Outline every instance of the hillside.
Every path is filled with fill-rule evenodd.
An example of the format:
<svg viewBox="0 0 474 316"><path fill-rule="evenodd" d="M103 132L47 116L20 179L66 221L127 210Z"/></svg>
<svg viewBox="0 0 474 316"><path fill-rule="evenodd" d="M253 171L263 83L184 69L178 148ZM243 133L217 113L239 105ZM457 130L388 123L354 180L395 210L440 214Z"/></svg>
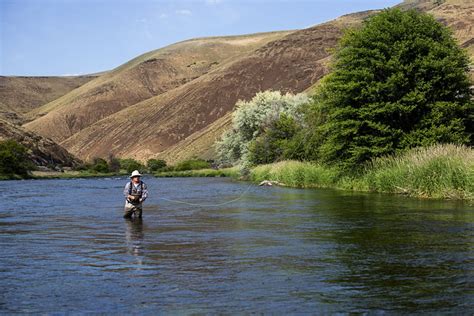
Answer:
<svg viewBox="0 0 474 316"><path fill-rule="evenodd" d="M0 76L0 117L8 116L8 114L17 114L20 118L24 114L44 104L54 100L66 94L93 79L97 77L93 75L83 76L59 77L61 76L44 77Z"/></svg>
<svg viewBox="0 0 474 316"><path fill-rule="evenodd" d="M237 100L251 98L256 92L269 89L291 92L312 91L318 80L328 72L331 54L344 29L357 26L374 11L369 11L344 16L332 21L303 30L283 33L268 33L236 37L220 37L185 41L141 56L105 75L93 80L58 99L29 113L30 118L43 116L26 125L27 128L59 141L63 146L82 159L89 159L97 156L106 157L110 152L120 157L131 157L143 160L153 157L165 158L170 163L196 155L207 158L213 157L212 145L217 137L229 126L231 113ZM450 27L461 45L473 54L473 44L474 6L471 1L449 0L438 5L431 1L404 1L402 8L417 8L431 14Z"/></svg>
<svg viewBox="0 0 474 316"><path fill-rule="evenodd" d="M66 150L51 140L40 136L32 132L24 130L22 127L15 125L0 118L0 140L12 139L25 146L28 150L28 156L33 163L38 166L54 166L59 165L72 167L78 164L79 160L77 159Z"/></svg>
<svg viewBox="0 0 474 316"><path fill-rule="evenodd" d="M217 68L223 67L228 62L239 56L255 49L270 41L285 35L290 32L274 32L240 36L224 37L214 37L190 40L174 44L145 54L138 57L110 72L88 83L66 95L27 114L31 118L38 118L25 126L27 128L56 141L62 141L98 121L129 106L151 98L181 86Z"/></svg>

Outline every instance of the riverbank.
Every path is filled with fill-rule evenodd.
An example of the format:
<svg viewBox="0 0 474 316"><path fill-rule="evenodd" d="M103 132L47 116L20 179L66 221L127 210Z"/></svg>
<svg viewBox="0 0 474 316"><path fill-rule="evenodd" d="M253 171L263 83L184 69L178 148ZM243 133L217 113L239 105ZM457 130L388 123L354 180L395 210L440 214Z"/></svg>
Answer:
<svg viewBox="0 0 474 316"><path fill-rule="evenodd" d="M240 173L237 167L231 167L233 168L213 169L207 169L209 168L203 169L194 170L174 171L168 171L158 172L153 175L159 177L227 177L238 178L240 177Z"/></svg>
<svg viewBox="0 0 474 316"><path fill-rule="evenodd" d="M256 183L264 180L277 181L291 187L314 188L332 188L359 191L402 194L414 197L422 198L474 200L474 150L465 146L447 145L437 145L427 148L413 149L402 155L382 158L377 159L367 166L359 176L347 175L336 168L321 165L309 162L287 161L258 166L252 169L250 173L250 179Z"/></svg>
<svg viewBox="0 0 474 316"><path fill-rule="evenodd" d="M31 171L31 178L36 179L64 179L87 178L109 177L114 176L123 176L129 174L124 172L114 173L105 173L86 171L66 171L62 172L56 171Z"/></svg>

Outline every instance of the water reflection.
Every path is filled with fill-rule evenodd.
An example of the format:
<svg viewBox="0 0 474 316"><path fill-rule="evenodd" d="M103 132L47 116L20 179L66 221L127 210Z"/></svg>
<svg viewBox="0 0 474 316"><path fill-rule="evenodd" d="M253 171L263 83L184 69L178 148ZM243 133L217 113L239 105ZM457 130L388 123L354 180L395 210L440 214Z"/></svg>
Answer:
<svg viewBox="0 0 474 316"><path fill-rule="evenodd" d="M140 269L143 264L143 242L144 238L143 227L143 218L132 218L130 219L124 219L126 225L125 236L127 251L128 254L133 255L136 259L137 269Z"/></svg>

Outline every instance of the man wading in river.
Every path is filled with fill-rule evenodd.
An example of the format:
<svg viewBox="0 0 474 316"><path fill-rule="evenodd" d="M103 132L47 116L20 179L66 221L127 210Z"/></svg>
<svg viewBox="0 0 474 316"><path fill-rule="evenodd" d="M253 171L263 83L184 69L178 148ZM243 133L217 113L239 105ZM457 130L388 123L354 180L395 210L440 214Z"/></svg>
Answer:
<svg viewBox="0 0 474 316"><path fill-rule="evenodd" d="M138 170L132 172L131 177L131 182L127 183L124 189L124 195L126 199L124 211L124 218L132 218L133 214L135 217L142 218L142 202L148 197L148 193L146 184L141 181L141 175Z"/></svg>

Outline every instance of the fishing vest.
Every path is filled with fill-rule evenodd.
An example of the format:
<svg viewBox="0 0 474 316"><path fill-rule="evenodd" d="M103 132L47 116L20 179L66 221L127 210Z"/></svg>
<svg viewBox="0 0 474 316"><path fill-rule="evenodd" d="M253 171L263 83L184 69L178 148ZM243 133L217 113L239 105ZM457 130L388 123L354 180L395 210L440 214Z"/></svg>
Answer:
<svg viewBox="0 0 474 316"><path fill-rule="evenodd" d="M140 202L139 200L142 196L143 188L143 184L142 180L137 187L134 186L133 181L131 181L129 187L129 192L128 194L133 196L135 197L134 200L127 200L132 204L139 204Z"/></svg>

